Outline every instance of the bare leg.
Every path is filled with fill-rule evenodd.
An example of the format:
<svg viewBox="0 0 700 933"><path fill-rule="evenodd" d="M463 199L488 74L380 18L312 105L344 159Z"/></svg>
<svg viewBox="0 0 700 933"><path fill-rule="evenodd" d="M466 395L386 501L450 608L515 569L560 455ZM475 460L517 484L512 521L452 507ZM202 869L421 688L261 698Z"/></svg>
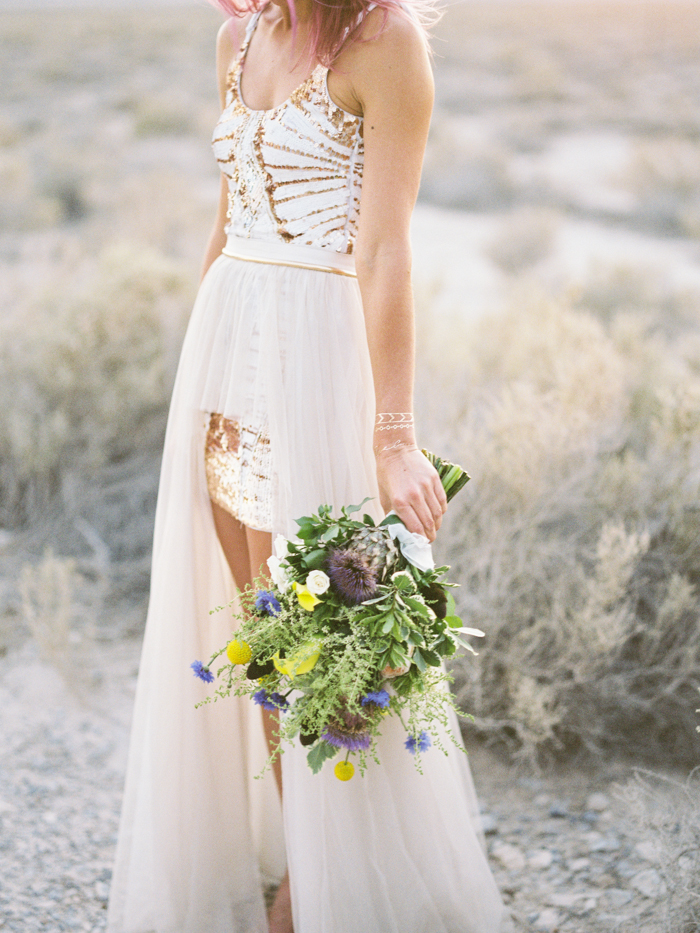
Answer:
<svg viewBox="0 0 700 933"><path fill-rule="evenodd" d="M266 562L272 551L271 534L248 528L212 501L212 507L217 534L237 587L242 590L256 579L262 577L270 579ZM269 933L293 933L289 877L287 873L280 885L268 917ZM270 752L275 748L279 713L262 710L264 731ZM273 771L280 795L282 796L281 762L278 757L273 766Z"/></svg>
<svg viewBox="0 0 700 933"><path fill-rule="evenodd" d="M271 553L271 534L249 528L218 505L212 502L214 521L218 537L238 589L242 590L256 579L262 576L269 579L266 562ZM262 710L264 730L270 753L276 745L275 734L279 728L278 713ZM281 763L278 757L273 764L273 771L280 795L282 795Z"/></svg>
<svg viewBox="0 0 700 933"><path fill-rule="evenodd" d="M252 583L251 566L246 534L246 526L239 521L217 504L212 502L212 509L217 535L234 578L237 589L242 590Z"/></svg>

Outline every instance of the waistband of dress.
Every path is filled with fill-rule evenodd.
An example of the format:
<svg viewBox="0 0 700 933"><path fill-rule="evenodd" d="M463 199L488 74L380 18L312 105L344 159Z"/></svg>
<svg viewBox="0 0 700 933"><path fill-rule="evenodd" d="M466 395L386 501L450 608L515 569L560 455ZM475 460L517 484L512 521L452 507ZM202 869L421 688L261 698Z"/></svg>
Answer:
<svg viewBox="0 0 700 933"><path fill-rule="evenodd" d="M301 268L353 277L356 277L354 256L318 247L297 245L263 240L250 239L229 235L222 254L227 257L251 262Z"/></svg>

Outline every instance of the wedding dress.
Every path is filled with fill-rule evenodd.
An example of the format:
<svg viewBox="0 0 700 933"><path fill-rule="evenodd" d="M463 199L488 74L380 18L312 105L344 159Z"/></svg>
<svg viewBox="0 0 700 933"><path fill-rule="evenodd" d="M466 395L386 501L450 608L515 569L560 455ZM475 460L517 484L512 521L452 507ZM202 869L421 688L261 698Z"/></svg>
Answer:
<svg viewBox="0 0 700 933"><path fill-rule="evenodd" d="M195 710L208 689L189 670L193 659L204 660L231 637L231 609L210 612L235 598L233 583L215 532L208 490L227 470L222 433L212 442L212 427L226 423L241 454L225 493L247 524L291 537L297 518L327 503L338 507L372 497L367 509L381 519L372 446L374 403L370 361L352 251L358 224L363 154L362 119L340 109L328 95L327 70L319 66L283 104L269 111L250 111L240 95L240 72L258 19L255 15L229 77L226 105L213 136L214 153L231 184L227 247L203 279L184 343L168 422L156 518L151 596L138 682L123 808L108 916L109 933L266 933L263 884L280 879L289 866L295 933L498 933L503 908L484 854L475 795L465 754L453 748L448 757L435 748L423 755L423 775L417 772L399 721L389 716L379 743L381 762L346 783L335 779L332 762L314 777L300 745L283 753L284 813L271 774L257 780L267 755L259 709L244 698L230 698Z"/></svg>

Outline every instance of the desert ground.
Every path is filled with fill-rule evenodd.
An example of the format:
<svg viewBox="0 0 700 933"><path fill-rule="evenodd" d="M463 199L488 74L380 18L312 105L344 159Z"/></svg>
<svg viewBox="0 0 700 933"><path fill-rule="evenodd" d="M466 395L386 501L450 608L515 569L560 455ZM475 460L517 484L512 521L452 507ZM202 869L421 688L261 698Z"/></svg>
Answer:
<svg viewBox="0 0 700 933"><path fill-rule="evenodd" d="M436 547L461 583L457 602L465 620L487 632L478 658L458 660L453 669L458 700L475 719L466 729L492 863L517 930L692 933L700 928L700 763L700 510L700 5L688 2L473 2L450 4L435 31L436 106L413 233L419 355L416 414L423 443L469 468L473 480L454 505ZM168 398L217 196L218 178L208 141L219 112L212 59L219 14L202 4L23 8L8 1L0 6L0 45L5 68L0 113L0 712L5 753L0 764L0 929L26 932L104 929L134 686L146 608L153 515Z"/></svg>

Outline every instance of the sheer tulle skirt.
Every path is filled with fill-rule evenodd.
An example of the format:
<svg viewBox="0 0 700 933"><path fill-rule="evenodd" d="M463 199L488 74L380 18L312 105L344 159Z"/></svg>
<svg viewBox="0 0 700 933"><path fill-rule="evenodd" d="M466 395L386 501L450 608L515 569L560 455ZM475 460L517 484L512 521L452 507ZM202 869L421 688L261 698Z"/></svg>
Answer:
<svg viewBox="0 0 700 933"><path fill-rule="evenodd" d="M365 509L380 517L371 444L374 398L359 290L353 278L305 269L248 262L222 256L212 265L200 289L182 351L167 430L155 529L151 597L134 711L134 720L108 920L110 933L265 933L264 881L280 879L289 863L296 933L496 933L500 928L501 904L478 837L476 800L465 756L454 749L447 758L435 748L423 756L423 776L416 772L399 723L389 718L380 743L381 768L371 763L366 776L338 782L330 764L316 777L307 769L305 749L295 747L283 753L284 821L272 774L256 781L267 756L259 708L233 697L195 710L195 704L211 691L188 669L194 658L204 661L231 636L231 611L209 612L234 598L233 583L215 534L204 469L204 441L210 413L266 428L272 464L271 509L273 533L295 534L294 519L328 503L338 507L372 497Z"/></svg>

